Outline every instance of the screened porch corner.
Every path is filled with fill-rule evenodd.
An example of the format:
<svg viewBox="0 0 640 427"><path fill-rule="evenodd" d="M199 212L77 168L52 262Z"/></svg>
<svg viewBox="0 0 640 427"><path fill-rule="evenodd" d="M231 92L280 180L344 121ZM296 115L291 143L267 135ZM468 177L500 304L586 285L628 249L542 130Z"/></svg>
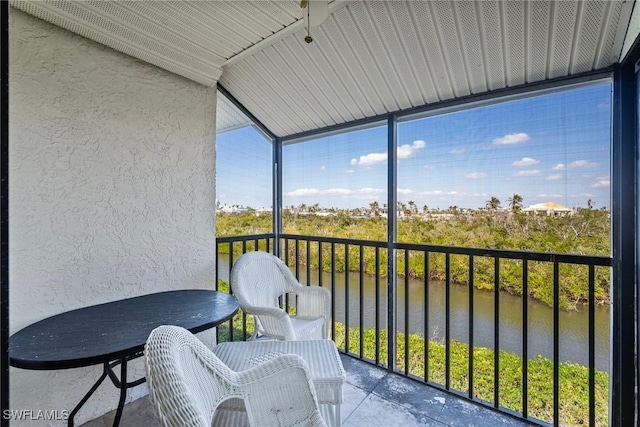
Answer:
<svg viewBox="0 0 640 427"><path fill-rule="evenodd" d="M102 373L101 365L55 370L23 369L10 364L10 336L35 322L75 309L164 291L196 289L229 292L229 273L238 255L259 249L280 256L302 284L330 288L333 299L330 331L348 371L343 425L607 425L636 425L640 407L639 380L638 201L640 5L631 0L495 1L270 0L266 1L78 1L0 0L5 36L1 38L2 126L0 343L2 347L1 425L31 426L39 410L52 426L68 425L65 417ZM76 425L108 425L119 398L109 383L100 387L77 415ZM200 336L209 344L248 339L253 329L251 317L241 314ZM154 422L142 384L127 390L124 425L145 425ZM128 364L129 379L145 376L141 357Z"/></svg>

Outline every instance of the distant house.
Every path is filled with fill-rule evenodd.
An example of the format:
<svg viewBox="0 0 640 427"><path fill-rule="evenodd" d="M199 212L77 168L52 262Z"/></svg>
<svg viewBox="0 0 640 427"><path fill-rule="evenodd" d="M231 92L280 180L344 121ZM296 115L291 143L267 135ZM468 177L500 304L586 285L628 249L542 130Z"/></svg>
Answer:
<svg viewBox="0 0 640 427"><path fill-rule="evenodd" d="M523 208L523 212L533 213L535 216L539 213L546 213L547 216L563 216L569 214L569 215L573 214L573 209L568 208L553 202L546 202L532 205L524 209Z"/></svg>

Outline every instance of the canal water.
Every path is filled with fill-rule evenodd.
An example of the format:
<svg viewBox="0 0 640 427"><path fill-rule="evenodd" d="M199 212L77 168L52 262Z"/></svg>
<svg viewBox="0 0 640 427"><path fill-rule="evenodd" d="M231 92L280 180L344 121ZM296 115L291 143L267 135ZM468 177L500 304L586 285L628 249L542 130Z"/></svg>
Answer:
<svg viewBox="0 0 640 427"><path fill-rule="evenodd" d="M588 306L575 311L559 311L559 350L560 362L569 361L588 366ZM522 356L523 321L523 298L501 292L499 298L499 349ZM545 304L529 298L527 302L528 308L528 359L540 355L553 360L553 310ZM475 347L494 348L494 292L474 290L473 339ZM365 328L374 328L377 316L381 328L385 330L387 323L387 295L386 278L380 279L378 309L376 313L376 291L375 276L364 274L362 286L363 324ZM450 336L452 340L469 343L469 290L467 286L450 285ZM444 342L446 326L445 286L443 282L431 281L429 285L429 327L426 334L430 340ZM596 306L595 311L595 341L596 369L609 372L610 311L608 306ZM408 332L425 337L425 288L423 280L409 280L409 313ZM349 291L348 324L351 328L360 326L360 273L348 273ZM346 273L336 273L333 291L336 302L335 321L345 323ZM397 326L400 332L405 332L405 292L404 279L400 278L398 287ZM221 253L219 261L219 279L228 280L229 274L228 258ZM322 285L331 290L331 274L324 272L322 276ZM311 270L310 284L319 284L319 271ZM299 279L303 284L307 284L306 269L301 266Z"/></svg>

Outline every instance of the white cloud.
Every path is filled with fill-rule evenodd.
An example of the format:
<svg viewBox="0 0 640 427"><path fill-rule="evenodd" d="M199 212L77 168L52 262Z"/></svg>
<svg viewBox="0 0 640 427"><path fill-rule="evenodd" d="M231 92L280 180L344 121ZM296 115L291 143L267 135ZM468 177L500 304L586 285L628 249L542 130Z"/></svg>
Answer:
<svg viewBox="0 0 640 427"><path fill-rule="evenodd" d="M366 187L367 188L362 188L358 190L354 190L348 195L352 195L358 197L378 197L386 195L386 190Z"/></svg>
<svg viewBox="0 0 640 427"><path fill-rule="evenodd" d="M351 165L358 165L369 166L382 163L386 163L388 159L388 153L370 153L362 156L357 159L353 158L350 162ZM416 151L425 147L426 143L422 140L416 140L411 144L404 144L398 147L397 148L397 158L400 160L410 158Z"/></svg>
<svg viewBox="0 0 640 427"><path fill-rule="evenodd" d="M455 155L456 156L461 155L465 153L465 150L461 148L457 148L449 151L449 154Z"/></svg>
<svg viewBox="0 0 640 427"><path fill-rule="evenodd" d="M387 153L371 153L360 157L356 164L361 165L372 165L380 163L385 163L388 157ZM354 164L353 161L352 159L352 164Z"/></svg>
<svg viewBox="0 0 640 427"><path fill-rule="evenodd" d="M610 179L608 178L604 178L606 179L601 179L599 180L590 187L592 187L596 188L609 187L610 185Z"/></svg>
<svg viewBox="0 0 640 427"><path fill-rule="evenodd" d="M590 162L586 160L577 160L572 162L567 165L560 163L553 167L552 169L555 170L565 170L569 169L588 168L597 166L597 163Z"/></svg>
<svg viewBox="0 0 640 427"><path fill-rule="evenodd" d="M420 149L425 147L426 146L426 142L422 140L415 140L412 144L413 147L417 149Z"/></svg>
<svg viewBox="0 0 640 427"><path fill-rule="evenodd" d="M483 179L487 177L487 174L482 172L474 172L466 175L466 178L469 179Z"/></svg>
<svg viewBox="0 0 640 427"><path fill-rule="evenodd" d="M547 199L552 198L559 199L557 198L562 198L563 196L559 194L546 194L542 193L544 194L539 194L535 197L541 198L545 198Z"/></svg>
<svg viewBox="0 0 640 427"><path fill-rule="evenodd" d="M411 157L416 151L421 149L425 147L426 143L422 140L415 140L411 145L407 144L400 145L397 149L397 159L405 159Z"/></svg>
<svg viewBox="0 0 640 427"><path fill-rule="evenodd" d="M583 168L595 167L598 164L590 162L589 162L585 160L578 160L568 164L567 167L568 169Z"/></svg>
<svg viewBox="0 0 640 427"><path fill-rule="evenodd" d="M360 189L354 190L342 188L334 188L322 190L311 188L301 188L285 193L286 196L291 197L328 196L369 197L380 197L386 195L386 190L366 187Z"/></svg>
<svg viewBox="0 0 640 427"><path fill-rule="evenodd" d="M436 169L436 166L434 165L423 165L424 169L431 170Z"/></svg>
<svg viewBox="0 0 640 427"><path fill-rule="evenodd" d="M519 171L513 176L520 177L538 176L542 175L542 172L540 170L521 170L523 171Z"/></svg>
<svg viewBox="0 0 640 427"><path fill-rule="evenodd" d="M557 180L562 178L562 175L560 174L552 174L547 177L546 180Z"/></svg>
<svg viewBox="0 0 640 427"><path fill-rule="evenodd" d="M412 193L412 190L408 189L404 189L398 188L397 191L398 195L399 194L407 195Z"/></svg>
<svg viewBox="0 0 640 427"><path fill-rule="evenodd" d="M570 202L573 203L583 203L589 198L593 198L597 196L598 195L584 192L586 193L577 193L569 194L567 197L570 199L579 199L579 201L577 202Z"/></svg>
<svg viewBox="0 0 640 427"><path fill-rule="evenodd" d="M525 133L511 133L499 138L496 138L492 141L494 145L509 145L521 143L526 141L531 138Z"/></svg>
<svg viewBox="0 0 640 427"><path fill-rule="evenodd" d="M348 174L352 174L355 173L355 170L351 169L349 169L345 172Z"/></svg>
<svg viewBox="0 0 640 427"><path fill-rule="evenodd" d="M446 192L441 190L435 190L431 191L427 191L421 192L416 193L416 195L423 196L432 196L437 195L435 196L446 195L456 195L459 193L456 191L450 191Z"/></svg>
<svg viewBox="0 0 640 427"><path fill-rule="evenodd" d="M319 194L319 190L318 189L308 188L301 188L293 191L289 192L286 193L287 196L310 196Z"/></svg>
<svg viewBox="0 0 640 427"><path fill-rule="evenodd" d="M319 169L322 171L326 169L326 166L322 165Z"/></svg>
<svg viewBox="0 0 640 427"><path fill-rule="evenodd" d="M527 157L523 157L521 160L515 161L511 164L515 167L526 167L535 165L539 163L539 161L535 159Z"/></svg>

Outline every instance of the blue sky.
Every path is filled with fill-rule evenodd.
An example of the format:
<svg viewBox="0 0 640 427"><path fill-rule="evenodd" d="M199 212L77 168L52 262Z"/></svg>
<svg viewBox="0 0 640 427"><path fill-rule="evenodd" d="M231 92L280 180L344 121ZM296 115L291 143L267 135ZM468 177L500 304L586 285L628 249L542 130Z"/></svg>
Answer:
<svg viewBox="0 0 640 427"><path fill-rule="evenodd" d="M522 195L524 206L545 202L554 202L570 207L585 207L590 198L597 208L610 206L610 118L611 84L605 83L596 85L400 123L398 129L398 200L443 209L453 205L466 208L481 208L490 197L497 197L507 207L507 198L516 193ZM283 151L283 190L285 206L305 204L342 208L368 207L371 202L387 203L387 135L385 126L284 146ZM221 203L265 207L271 206L271 146L252 128L217 135L217 198Z"/></svg>

